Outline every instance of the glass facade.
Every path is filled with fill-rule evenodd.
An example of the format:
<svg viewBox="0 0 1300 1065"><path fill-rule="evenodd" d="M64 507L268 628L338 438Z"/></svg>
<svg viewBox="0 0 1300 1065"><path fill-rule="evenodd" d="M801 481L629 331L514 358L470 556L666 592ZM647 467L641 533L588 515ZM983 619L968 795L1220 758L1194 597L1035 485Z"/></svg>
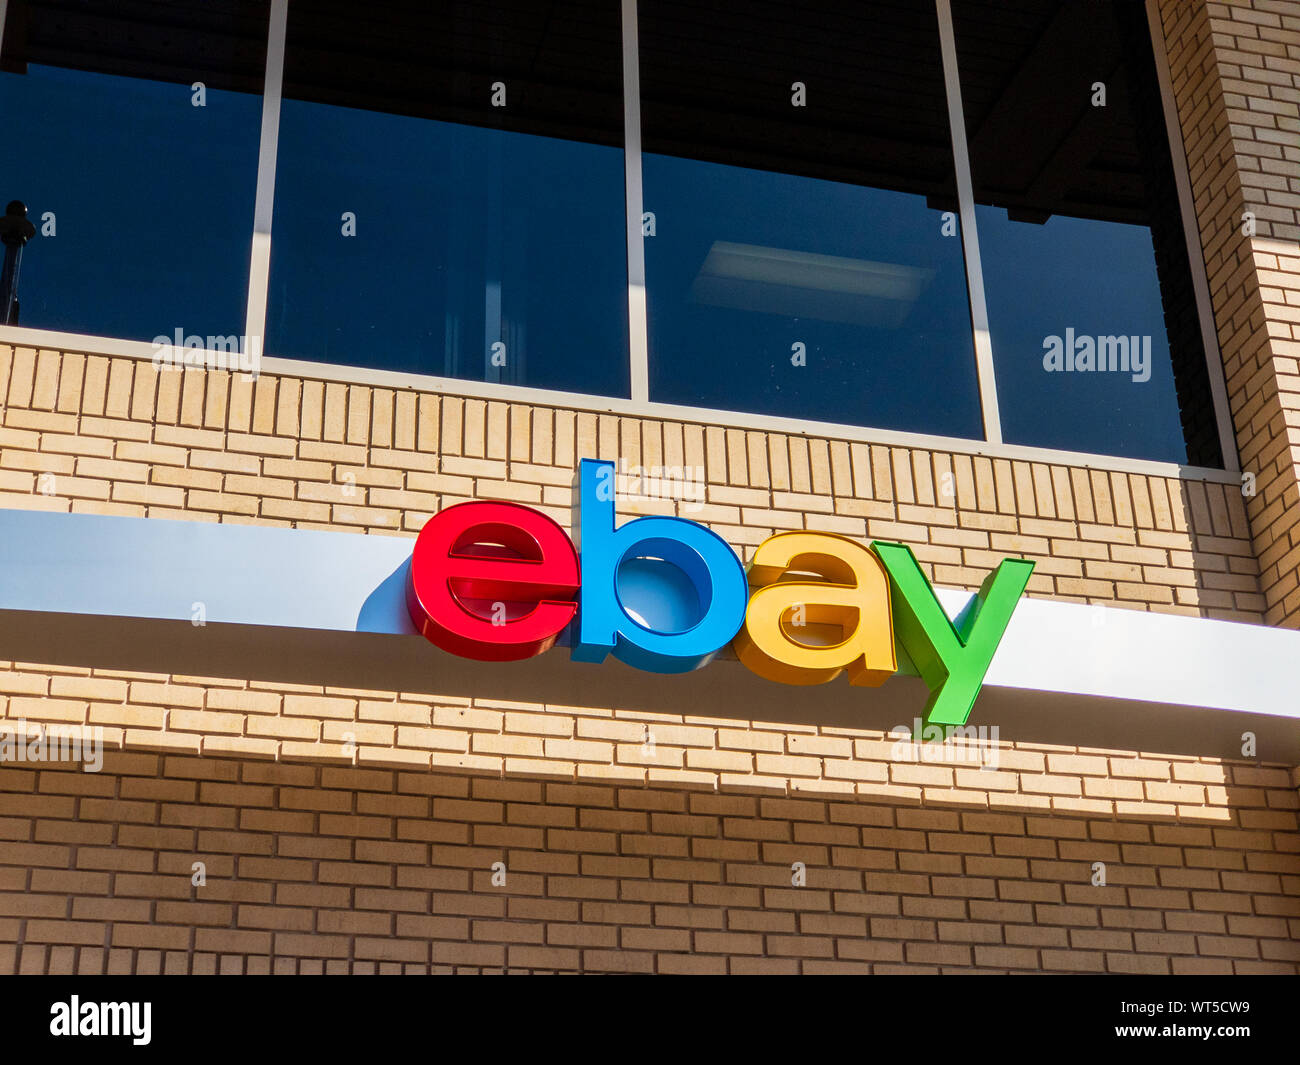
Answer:
<svg viewBox="0 0 1300 1065"><path fill-rule="evenodd" d="M606 397L877 429L1213 466L1223 463L1149 31L1138 0L950 0L957 62L945 65L934 3L638 0L632 25L612 0L436 0L358 8L340 0L289 3L274 168L260 173L272 201L264 351L269 356ZM26 200L37 234L23 255L20 325L129 339L238 335L260 299L249 287L271 0L11 0L0 55L0 100L18 131L0 198ZM949 100L960 90L979 254L962 227ZM647 362L639 364L640 317L629 318L628 236L639 225L645 274ZM625 151L625 76L640 85L639 154ZM992 371L977 372L975 317L987 313ZM983 275L983 305L973 308L969 269ZM999 425L984 424L996 394Z"/></svg>

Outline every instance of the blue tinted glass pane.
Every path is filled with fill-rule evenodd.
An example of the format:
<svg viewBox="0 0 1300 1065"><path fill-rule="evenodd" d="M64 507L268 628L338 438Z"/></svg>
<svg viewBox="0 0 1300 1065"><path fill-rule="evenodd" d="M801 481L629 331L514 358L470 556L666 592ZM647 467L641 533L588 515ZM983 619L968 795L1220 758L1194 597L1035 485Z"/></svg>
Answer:
<svg viewBox="0 0 1300 1065"><path fill-rule="evenodd" d="M733 3L694 5L674 0L643 0L638 4L643 138L644 210L652 215L644 237L649 321L651 399L794 418L971 438L983 434L935 6L874 0L849 5L819 0L794 5Z"/></svg>
<svg viewBox="0 0 1300 1065"><path fill-rule="evenodd" d="M22 199L38 232L24 250L18 291L22 326L143 340L174 333L235 336L243 334L262 100L257 96L207 86L205 106L195 107L190 85L31 64L25 74L0 73L0 102L10 133L0 200Z"/></svg>
<svg viewBox="0 0 1300 1065"><path fill-rule="evenodd" d="M1187 461L1150 233L1147 227L1056 216L1041 224L1012 222L997 208L979 207L977 217L1004 437L1009 442L1096 453L1117 453L1170 461Z"/></svg>
<svg viewBox="0 0 1300 1065"><path fill-rule="evenodd" d="M615 147L286 99L282 111L268 324L268 353L339 363L610 395L627 396L626 255L622 152Z"/></svg>
<svg viewBox="0 0 1300 1065"><path fill-rule="evenodd" d="M268 353L304 359L609 396L629 395L626 223L622 142L621 47L618 7L603 0L495 0L491 5L455 0L370 9L362 20L350 0L319 0L289 9L268 302Z"/></svg>
<svg viewBox="0 0 1300 1065"><path fill-rule="evenodd" d="M1052 0L954 0L952 7L993 353L1004 439L1012 443L1212 466L1223 464L1161 97L1143 4L1126 0L1092 0L1062 4Z"/></svg>
<svg viewBox="0 0 1300 1065"><path fill-rule="evenodd" d="M652 400L945 435L977 437L982 433L960 239L921 195L649 154L643 159L647 207L656 213L656 235L646 240Z"/></svg>

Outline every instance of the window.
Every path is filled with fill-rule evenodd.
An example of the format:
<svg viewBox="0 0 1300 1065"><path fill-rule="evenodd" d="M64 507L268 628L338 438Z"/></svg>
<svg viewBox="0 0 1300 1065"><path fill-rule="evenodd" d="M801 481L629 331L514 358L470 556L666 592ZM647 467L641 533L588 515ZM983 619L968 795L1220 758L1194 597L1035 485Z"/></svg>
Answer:
<svg viewBox="0 0 1300 1065"><path fill-rule="evenodd" d="M645 210L653 215L653 235L645 238L652 400L962 437L983 436L936 14L932 4L753 3L699 4L678 0L644 0L639 4Z"/></svg>
<svg viewBox="0 0 1300 1065"><path fill-rule="evenodd" d="M1008 442L1216 466L1222 462L1154 62L1142 3L1125 0L954 0L952 6L984 279L1004 438Z"/></svg>
<svg viewBox="0 0 1300 1065"><path fill-rule="evenodd" d="M277 172L267 332L268 354L613 396L628 396L626 230L623 190L621 38L617 5L579 0L543 4L514 0L504 3L442 2L374 5L360 18L353 2L290 4Z"/></svg>
<svg viewBox="0 0 1300 1065"><path fill-rule="evenodd" d="M77 0L10 0L0 56L0 107L10 130L0 199L25 201L38 232L23 255L19 325L148 341L162 335L237 337L244 332L269 4L239 0Z"/></svg>

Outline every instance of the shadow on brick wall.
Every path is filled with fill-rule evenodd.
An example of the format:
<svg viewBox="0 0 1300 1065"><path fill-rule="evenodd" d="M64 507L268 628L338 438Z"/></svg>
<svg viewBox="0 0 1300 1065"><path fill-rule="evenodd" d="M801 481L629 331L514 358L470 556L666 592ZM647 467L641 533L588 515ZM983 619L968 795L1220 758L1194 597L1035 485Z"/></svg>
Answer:
<svg viewBox="0 0 1300 1065"><path fill-rule="evenodd" d="M0 767L0 972L389 972L468 971L661 972L872 972L1019 971L1201 973L1294 973L1300 970L1300 856L1291 812L1288 830L1246 827L1248 810L1261 811L1261 788L1228 789L1232 818L1219 824L1063 816L1049 811L780 795L670 785L551 779L113 752L98 775L57 768Z"/></svg>

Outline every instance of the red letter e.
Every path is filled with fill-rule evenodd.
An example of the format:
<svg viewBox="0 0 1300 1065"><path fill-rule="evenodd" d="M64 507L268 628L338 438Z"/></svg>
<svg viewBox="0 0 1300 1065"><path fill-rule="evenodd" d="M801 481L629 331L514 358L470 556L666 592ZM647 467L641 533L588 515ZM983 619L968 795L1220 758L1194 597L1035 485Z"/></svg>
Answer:
<svg viewBox="0 0 1300 1065"><path fill-rule="evenodd" d="M470 502L453 506L431 517L416 539L407 584L407 603L414 625L439 648L459 656L484 661L522 660L547 651L574 616L580 579L578 558L570 538L556 522L530 507L505 502Z"/></svg>

